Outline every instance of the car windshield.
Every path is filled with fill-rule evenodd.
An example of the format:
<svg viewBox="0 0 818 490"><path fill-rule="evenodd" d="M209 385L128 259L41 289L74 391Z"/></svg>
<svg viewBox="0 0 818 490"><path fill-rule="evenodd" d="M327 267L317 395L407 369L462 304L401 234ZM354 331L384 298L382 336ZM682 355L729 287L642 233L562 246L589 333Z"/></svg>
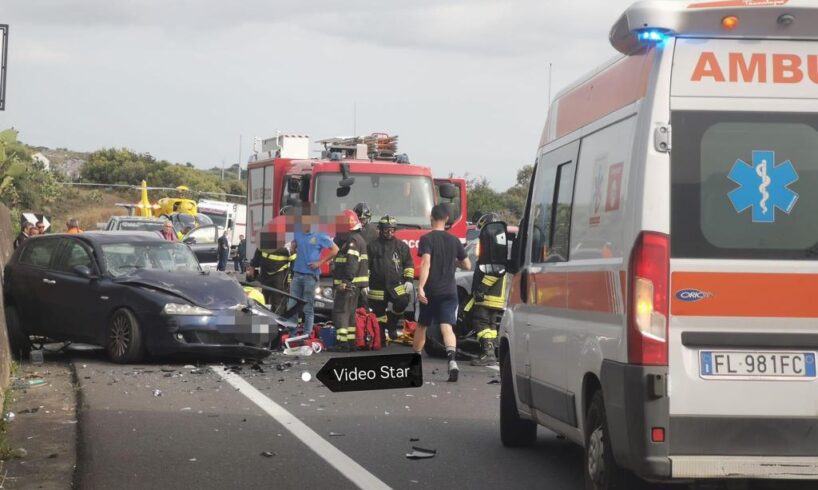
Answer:
<svg viewBox="0 0 818 490"><path fill-rule="evenodd" d="M322 216L332 216L340 214L346 209L351 209L359 202L367 203L374 219L387 214L394 216L400 225L422 228L430 228L429 218L434 198L434 187L430 177L380 174L361 174L355 173L355 182L350 188L349 194L343 197L337 197L336 190L342 177L338 174L323 174L318 176L315 193L318 213Z"/></svg>
<svg viewBox="0 0 818 490"><path fill-rule="evenodd" d="M119 277L130 273L138 269L144 269L174 271L200 271L199 264L195 256L187 246L181 243L163 242L153 242L151 243L119 243L102 245L103 259L107 271L114 277Z"/></svg>
<svg viewBox="0 0 818 490"><path fill-rule="evenodd" d="M121 220L116 227L117 230L128 231L162 231L164 222L159 220L152 221L146 220Z"/></svg>

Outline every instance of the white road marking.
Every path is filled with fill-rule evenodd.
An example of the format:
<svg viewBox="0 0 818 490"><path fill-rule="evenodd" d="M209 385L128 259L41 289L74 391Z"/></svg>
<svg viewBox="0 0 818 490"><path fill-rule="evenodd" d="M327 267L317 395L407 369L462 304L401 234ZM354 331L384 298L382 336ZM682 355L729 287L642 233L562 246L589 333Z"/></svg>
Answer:
<svg viewBox="0 0 818 490"><path fill-rule="evenodd" d="M370 489L389 489L389 486L327 441L292 414L256 389L248 382L238 375L231 372L226 372L223 366L211 366L212 370L278 422L287 430L359 488Z"/></svg>

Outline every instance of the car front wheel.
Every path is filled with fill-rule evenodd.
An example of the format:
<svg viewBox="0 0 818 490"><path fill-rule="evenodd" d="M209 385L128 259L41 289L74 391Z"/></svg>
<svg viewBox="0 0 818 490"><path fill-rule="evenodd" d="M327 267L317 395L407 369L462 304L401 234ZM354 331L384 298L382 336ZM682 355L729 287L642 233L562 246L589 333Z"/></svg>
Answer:
<svg viewBox="0 0 818 490"><path fill-rule="evenodd" d="M109 325L106 341L106 349L110 359L115 362L123 364L140 362L144 354L141 330L137 319L133 313L123 308L116 311L112 316Z"/></svg>

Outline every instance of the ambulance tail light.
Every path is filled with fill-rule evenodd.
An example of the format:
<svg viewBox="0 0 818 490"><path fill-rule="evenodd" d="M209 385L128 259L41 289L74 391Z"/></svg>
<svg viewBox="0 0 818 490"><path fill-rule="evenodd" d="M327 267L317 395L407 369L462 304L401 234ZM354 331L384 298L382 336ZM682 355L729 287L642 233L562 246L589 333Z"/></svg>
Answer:
<svg viewBox="0 0 818 490"><path fill-rule="evenodd" d="M653 232L643 232L637 239L631 256L629 274L628 358L629 363L643 365L668 365L668 355L669 271L669 239L667 235Z"/></svg>

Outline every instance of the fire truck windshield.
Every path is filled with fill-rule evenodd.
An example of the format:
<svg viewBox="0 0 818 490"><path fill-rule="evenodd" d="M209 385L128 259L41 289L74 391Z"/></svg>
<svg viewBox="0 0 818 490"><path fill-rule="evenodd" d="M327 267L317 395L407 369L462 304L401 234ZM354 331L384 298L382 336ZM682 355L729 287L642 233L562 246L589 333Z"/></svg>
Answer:
<svg viewBox="0 0 818 490"><path fill-rule="evenodd" d="M318 213L323 216L338 215L346 209L351 209L359 202L367 203L372 212L372 218L374 223L382 216L388 214L396 217L399 225L427 228L430 226L429 217L433 203L433 183L430 177L384 174L363 174L355 173L355 183L351 186L349 194L343 197L337 197L336 190L342 178L340 174L322 174L317 177L315 189L315 197Z"/></svg>

